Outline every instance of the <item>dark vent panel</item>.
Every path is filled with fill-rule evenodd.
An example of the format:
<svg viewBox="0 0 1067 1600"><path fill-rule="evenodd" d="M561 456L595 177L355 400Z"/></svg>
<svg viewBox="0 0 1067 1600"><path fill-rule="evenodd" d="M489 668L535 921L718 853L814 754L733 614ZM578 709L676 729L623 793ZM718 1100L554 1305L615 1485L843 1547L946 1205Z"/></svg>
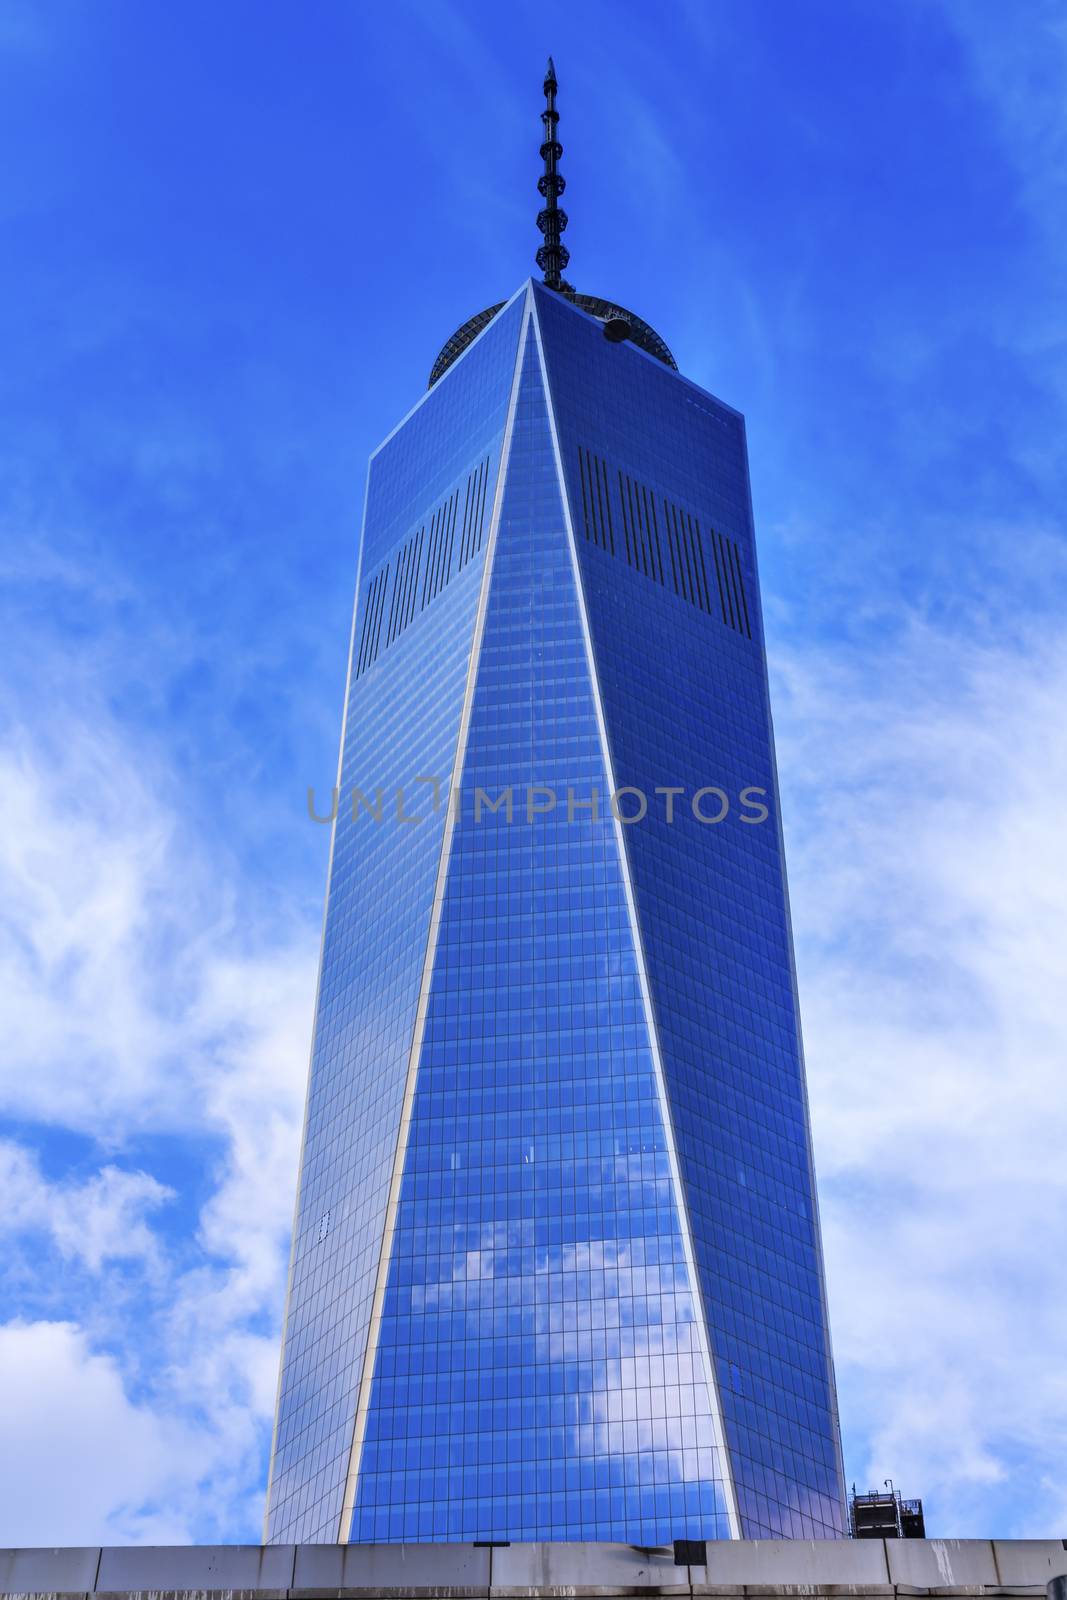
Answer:
<svg viewBox="0 0 1067 1600"><path fill-rule="evenodd" d="M722 619L747 637L752 638L750 621L738 546L731 538L711 529L711 538L719 589Z"/></svg>
<svg viewBox="0 0 1067 1600"><path fill-rule="evenodd" d="M357 668L357 675L366 669L377 657L381 631L381 625L391 564L387 562L375 577L371 579L367 587Z"/></svg>
<svg viewBox="0 0 1067 1600"><path fill-rule="evenodd" d="M490 457L486 457L468 474L465 484L459 485L401 545L393 555L366 584L354 674L360 676L446 588L451 578L464 568L483 549Z"/></svg>
<svg viewBox="0 0 1067 1600"><path fill-rule="evenodd" d="M586 447L578 446L578 457L584 539L610 555L616 555L615 526L620 530L619 552L632 569L709 615L718 613L724 623L751 640L752 632L739 547L734 540L712 528L703 529L698 517L661 494L658 500L654 492L620 467L610 473L606 463Z"/></svg>
<svg viewBox="0 0 1067 1600"><path fill-rule="evenodd" d="M578 447L583 499L585 537L610 553L615 554L614 529L611 516L610 499L606 466L595 455Z"/></svg>

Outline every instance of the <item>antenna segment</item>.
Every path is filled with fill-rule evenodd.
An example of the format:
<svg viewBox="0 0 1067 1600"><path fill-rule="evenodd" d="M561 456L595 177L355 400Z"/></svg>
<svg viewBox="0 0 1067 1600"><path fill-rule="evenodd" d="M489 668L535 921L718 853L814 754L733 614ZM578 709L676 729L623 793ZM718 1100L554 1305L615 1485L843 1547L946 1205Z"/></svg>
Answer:
<svg viewBox="0 0 1067 1600"><path fill-rule="evenodd" d="M558 113L554 102L558 85L553 60L549 57L543 86L546 102L545 110L541 113L544 135L540 150L545 169L538 181L538 189L545 202L537 217L537 224L545 240L537 252L536 261L547 286L558 291L571 290L562 275L569 262L570 254L560 239L568 221L567 213L558 205L558 198L565 190L565 180L556 167L564 149L557 139Z"/></svg>

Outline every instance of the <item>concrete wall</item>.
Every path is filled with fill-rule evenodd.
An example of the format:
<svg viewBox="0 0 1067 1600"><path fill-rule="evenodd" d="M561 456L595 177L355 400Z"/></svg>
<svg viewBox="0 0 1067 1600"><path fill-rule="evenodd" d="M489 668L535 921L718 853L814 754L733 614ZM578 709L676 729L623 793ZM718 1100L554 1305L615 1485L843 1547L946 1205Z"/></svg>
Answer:
<svg viewBox="0 0 1067 1600"><path fill-rule="evenodd" d="M1002 1541L960 1540L815 1542L793 1540L708 1543L706 1566L675 1565L672 1549L640 1550L624 1545L551 1543L485 1547L471 1545L107 1547L0 1550L0 1595L77 1596L84 1600L123 1600L132 1595L159 1600L357 1600L424 1597L428 1600L532 1600L563 1596L715 1597L719 1600L776 1600L780 1597L869 1597L888 1600L909 1596L1043 1596L1052 1577L1067 1576L1067 1540Z"/></svg>

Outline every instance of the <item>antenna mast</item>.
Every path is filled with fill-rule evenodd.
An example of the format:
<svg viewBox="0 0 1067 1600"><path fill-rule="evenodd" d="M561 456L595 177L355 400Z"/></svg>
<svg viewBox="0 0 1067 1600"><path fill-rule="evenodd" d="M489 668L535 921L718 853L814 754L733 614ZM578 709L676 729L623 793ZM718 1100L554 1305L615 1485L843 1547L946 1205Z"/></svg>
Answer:
<svg viewBox="0 0 1067 1600"><path fill-rule="evenodd" d="M568 221L567 213L556 202L565 189L565 181L556 166L564 150L556 135L559 116L555 104L557 82L553 60L549 57L543 86L547 108L541 113L544 135L540 150L544 163L544 171L538 181L538 189L545 202L537 217L537 224L545 240L537 252L536 261L547 286L558 291L568 291L572 288L561 276L569 262L570 254L560 239Z"/></svg>

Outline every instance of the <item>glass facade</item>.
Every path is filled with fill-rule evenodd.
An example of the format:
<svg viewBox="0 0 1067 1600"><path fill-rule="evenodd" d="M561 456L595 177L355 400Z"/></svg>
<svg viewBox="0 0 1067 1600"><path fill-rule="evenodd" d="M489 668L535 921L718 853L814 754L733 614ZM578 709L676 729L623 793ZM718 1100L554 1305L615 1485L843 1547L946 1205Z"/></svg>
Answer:
<svg viewBox="0 0 1067 1600"><path fill-rule="evenodd" d="M846 1528L741 417L640 351L606 341L600 324L541 287L529 284L494 319L371 460L268 1512L268 1538L281 1541L600 1539L654 1545L679 1537L839 1537Z"/></svg>

